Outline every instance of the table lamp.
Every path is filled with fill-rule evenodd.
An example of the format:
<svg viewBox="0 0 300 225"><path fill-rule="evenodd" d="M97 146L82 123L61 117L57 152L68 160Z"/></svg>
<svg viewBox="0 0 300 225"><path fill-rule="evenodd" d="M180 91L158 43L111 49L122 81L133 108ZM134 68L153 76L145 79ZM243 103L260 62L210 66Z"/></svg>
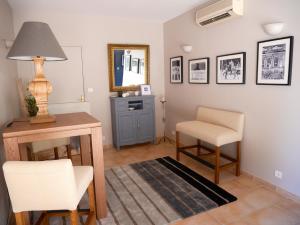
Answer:
<svg viewBox="0 0 300 225"><path fill-rule="evenodd" d="M8 59L29 61L33 61L35 66L35 75L34 79L30 82L28 88L32 95L35 97L37 105L39 109L36 117L31 118L30 121L32 123L36 123L55 122L55 117L48 114L48 96L52 91L52 86L45 76L43 71L43 67L44 61L57 61L68 60L51 30L48 24L40 22L24 22L7 56Z"/></svg>

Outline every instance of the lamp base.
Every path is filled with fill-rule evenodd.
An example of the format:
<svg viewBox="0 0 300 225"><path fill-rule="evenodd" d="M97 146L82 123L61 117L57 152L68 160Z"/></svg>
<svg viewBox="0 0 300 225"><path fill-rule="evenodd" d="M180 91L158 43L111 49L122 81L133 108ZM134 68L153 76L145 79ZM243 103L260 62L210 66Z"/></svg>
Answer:
<svg viewBox="0 0 300 225"><path fill-rule="evenodd" d="M56 120L55 116L51 115L45 115L41 116L38 116L30 118L30 123L33 124L48 123L56 122Z"/></svg>

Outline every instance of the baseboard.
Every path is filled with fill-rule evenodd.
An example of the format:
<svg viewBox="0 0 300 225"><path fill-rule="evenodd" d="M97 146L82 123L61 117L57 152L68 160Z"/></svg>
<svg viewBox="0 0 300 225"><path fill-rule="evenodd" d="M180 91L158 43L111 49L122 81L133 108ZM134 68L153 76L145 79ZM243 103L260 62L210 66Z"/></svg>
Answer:
<svg viewBox="0 0 300 225"><path fill-rule="evenodd" d="M113 148L113 144L105 144L107 145L103 145L103 149L106 150L104 149L109 149Z"/></svg>

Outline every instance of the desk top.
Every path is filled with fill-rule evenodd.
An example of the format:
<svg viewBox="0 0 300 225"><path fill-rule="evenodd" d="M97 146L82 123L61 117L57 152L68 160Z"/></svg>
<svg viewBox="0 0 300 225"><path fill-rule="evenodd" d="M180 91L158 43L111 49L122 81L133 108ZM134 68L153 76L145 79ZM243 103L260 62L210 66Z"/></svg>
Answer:
<svg viewBox="0 0 300 225"><path fill-rule="evenodd" d="M20 122L16 121L10 127L3 129L3 138L17 137L32 134L52 132L59 131L79 129L95 127L101 126L101 122L96 119L87 113L83 112L78 113L56 114L56 122L50 123L32 124L28 121L24 122Z"/></svg>

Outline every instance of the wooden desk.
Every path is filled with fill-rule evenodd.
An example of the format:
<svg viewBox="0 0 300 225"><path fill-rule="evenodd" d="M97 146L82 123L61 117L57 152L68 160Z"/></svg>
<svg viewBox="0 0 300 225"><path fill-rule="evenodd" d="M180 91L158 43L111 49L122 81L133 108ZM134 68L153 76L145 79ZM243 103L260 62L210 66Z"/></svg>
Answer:
<svg viewBox="0 0 300 225"><path fill-rule="evenodd" d="M28 161L26 143L38 141L76 136L80 136L81 148L81 155L82 165L88 165L92 161L94 169L94 180L97 217L98 219L106 217L107 213L104 171L102 135L102 130L101 123L87 113L71 113L67 114L60 114L56 115L56 123L32 124L28 122L15 122L9 127L4 129L3 136L6 159L12 161L21 160Z"/></svg>

